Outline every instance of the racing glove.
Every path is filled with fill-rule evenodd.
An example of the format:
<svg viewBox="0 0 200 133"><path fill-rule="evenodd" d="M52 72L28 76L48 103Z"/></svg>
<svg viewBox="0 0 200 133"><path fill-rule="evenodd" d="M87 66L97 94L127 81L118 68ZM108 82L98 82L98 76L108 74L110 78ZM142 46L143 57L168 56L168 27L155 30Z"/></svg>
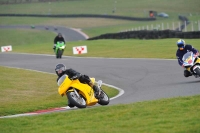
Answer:
<svg viewBox="0 0 200 133"><path fill-rule="evenodd" d="M195 55L195 58L199 56L199 55L198 51Z"/></svg>
<svg viewBox="0 0 200 133"><path fill-rule="evenodd" d="M74 80L78 79L78 76L76 75L72 77L71 76L70 80Z"/></svg>
<svg viewBox="0 0 200 133"><path fill-rule="evenodd" d="M56 44L54 44L53 49L57 48L56 47Z"/></svg>

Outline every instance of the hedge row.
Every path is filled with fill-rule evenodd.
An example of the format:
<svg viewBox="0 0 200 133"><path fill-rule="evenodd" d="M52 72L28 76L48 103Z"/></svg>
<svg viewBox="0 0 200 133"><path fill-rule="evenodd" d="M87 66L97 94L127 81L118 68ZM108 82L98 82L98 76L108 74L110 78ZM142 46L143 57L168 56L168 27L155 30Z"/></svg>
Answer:
<svg viewBox="0 0 200 133"><path fill-rule="evenodd" d="M84 17L100 18L120 19L127 20L142 21L153 21L157 19L155 18L143 18L131 17L123 16L109 15L105 15L89 14L62 14L52 15L54 14L49 15L35 14L0 14L0 16L7 16L11 17L9 16L18 17L50 17L65 18L69 18Z"/></svg>
<svg viewBox="0 0 200 133"><path fill-rule="evenodd" d="M0 3L0 5L7 4L16 4L29 3L43 2L53 2L66 1L71 1L69 0L1 0Z"/></svg>
<svg viewBox="0 0 200 133"><path fill-rule="evenodd" d="M171 38L181 38L185 39L188 38L186 39L195 38L200 38L200 31L188 32L175 31L171 30L155 31L151 31L144 30L140 31L131 31L127 32L113 33L105 34L95 37L89 38L88 40L106 39L132 39L130 38L139 39L154 39Z"/></svg>

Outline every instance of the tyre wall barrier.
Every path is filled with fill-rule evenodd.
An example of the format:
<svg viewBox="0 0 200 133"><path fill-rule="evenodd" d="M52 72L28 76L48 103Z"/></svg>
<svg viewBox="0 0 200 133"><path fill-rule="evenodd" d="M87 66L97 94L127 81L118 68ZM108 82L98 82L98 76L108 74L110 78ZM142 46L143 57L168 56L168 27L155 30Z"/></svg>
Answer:
<svg viewBox="0 0 200 133"><path fill-rule="evenodd" d="M200 38L200 31L186 32L176 31L170 30L154 31L140 30L142 31L132 31L126 32L114 33L102 34L102 35L90 38L87 40L107 39L138 39L156 39L173 38L181 38L185 39Z"/></svg>
<svg viewBox="0 0 200 133"><path fill-rule="evenodd" d="M108 15L104 15L88 14L60 14L56 15L48 14L50 15L45 14L47 15L43 14L0 14L0 16L16 17L50 17L65 18L70 18L85 17L100 18L118 19L128 20L141 21L153 21L157 19L155 18L142 18L130 17L124 16Z"/></svg>

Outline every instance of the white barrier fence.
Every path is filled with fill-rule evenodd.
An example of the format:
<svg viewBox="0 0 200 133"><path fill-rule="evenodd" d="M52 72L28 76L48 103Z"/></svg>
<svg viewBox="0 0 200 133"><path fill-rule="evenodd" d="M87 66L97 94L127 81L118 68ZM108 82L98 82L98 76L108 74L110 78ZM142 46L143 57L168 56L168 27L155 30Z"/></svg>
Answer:
<svg viewBox="0 0 200 133"><path fill-rule="evenodd" d="M181 29L186 32L189 31L200 31L200 20L196 21L191 21L190 23L190 20L187 24L186 20L184 23L180 22L164 23L156 24L152 24L144 26L141 26L126 30L120 32L134 31L147 30L167 30L165 29L172 30L176 30L181 31Z"/></svg>

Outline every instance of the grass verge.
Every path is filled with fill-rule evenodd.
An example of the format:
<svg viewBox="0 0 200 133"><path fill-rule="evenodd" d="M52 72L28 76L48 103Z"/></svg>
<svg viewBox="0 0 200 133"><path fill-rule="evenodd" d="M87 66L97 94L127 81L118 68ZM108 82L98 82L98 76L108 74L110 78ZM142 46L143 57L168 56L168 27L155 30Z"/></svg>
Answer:
<svg viewBox="0 0 200 133"><path fill-rule="evenodd" d="M152 1L148 2L145 0L119 0L115 1L111 0L103 0L99 1L95 0L75 0L72 1L68 0L70 1L54 2L48 2L30 3L16 4L0 5L0 12L3 13L16 13L37 14L90 14L121 15L126 16L143 17L147 17L150 10L153 10L158 12L177 13L181 14L182 13L199 13L200 11L198 7L199 7L199 0L178 0L174 1L162 0L163 1L157 0L150 0Z"/></svg>
<svg viewBox="0 0 200 133"><path fill-rule="evenodd" d="M0 119L0 127L2 132L7 133L25 133L27 132L32 133L53 132L87 133L103 133L111 133L115 132L120 133L124 132L129 133L137 132L138 133L190 133L200 133L200 105L200 95L196 96L186 97L181 97L168 99L164 99L153 101L138 102L138 103L99 107L76 110L66 112L62 112L42 115L27 117L12 118L4 119Z"/></svg>
<svg viewBox="0 0 200 133"><path fill-rule="evenodd" d="M134 39L114 40L102 40L84 41L72 42L68 42L65 50L64 55L68 56L91 57L104 57L127 58L154 58L171 59L175 59L177 55L175 55L177 48L176 44L177 38L167 39L145 40ZM50 54L54 54L52 47L53 45L53 40L56 34L49 32L45 31L31 30L12 30L0 29L0 46L9 45L13 45L13 52L27 53ZM87 45L88 52L87 54L73 55L73 50L71 49L75 46L82 46ZM200 46L199 43L200 39L185 39L186 43L191 44L196 48L200 50Z"/></svg>
<svg viewBox="0 0 200 133"><path fill-rule="evenodd" d="M1 83L0 92L0 116L7 115L23 113L29 112L56 107L59 107L66 106L67 102L66 101L66 97L62 97L59 95L57 90L58 88L56 81L57 77L56 75L49 74L37 72L26 70L10 68L2 67L0 65L0 72L1 70L0 79L0 85ZM118 94L118 90L105 86L102 86L102 89L107 93L109 97L112 97Z"/></svg>
<svg viewBox="0 0 200 133"><path fill-rule="evenodd" d="M181 26L181 22L178 18L178 14L173 16L175 17L167 19L159 18L158 17L156 21L135 21L121 20L113 19L93 18L47 18L27 17L16 17L0 17L0 25L42 25L49 26L47 25L55 26L55 27L60 25L68 27L72 27L75 28L80 29L90 37L98 36L102 34L111 33L117 33L122 31L133 30L138 30L147 29L148 26L148 30L156 29L160 30L165 29L169 29L174 30L179 27L179 23ZM191 23L187 26L187 31L198 31L198 24L199 16L195 15L193 16L187 16L187 17Z"/></svg>
<svg viewBox="0 0 200 133"><path fill-rule="evenodd" d="M162 25L164 25L164 29L174 29L179 27L180 20L178 19L179 15L186 16L191 22L187 27L187 31L191 31L193 29L197 31L200 11L199 9L200 1L198 0L178 0L174 1L162 0L163 1L155 0L151 0L151 2L146 2L146 0L120 0L116 1L110 0L103 0L99 1L89 0L79 0L77 1L48 2L31 3L15 4L4 5L0 5L0 13L33 14L49 14L47 15L56 14L90 14L111 15L115 15L136 17L140 17L144 18L149 17L149 11L153 10L158 13L163 12L169 14L169 18L163 18L157 17L156 21L149 21L145 22L137 21L130 21L111 19L89 18L51 18L43 17L45 18L29 17L0 17L0 25L6 25L13 24L11 25L24 24L30 24L54 25L61 25L76 28L80 28L91 37L97 36L101 34L117 32L135 29L147 29L147 24L149 29L153 29L149 27L161 30Z"/></svg>

